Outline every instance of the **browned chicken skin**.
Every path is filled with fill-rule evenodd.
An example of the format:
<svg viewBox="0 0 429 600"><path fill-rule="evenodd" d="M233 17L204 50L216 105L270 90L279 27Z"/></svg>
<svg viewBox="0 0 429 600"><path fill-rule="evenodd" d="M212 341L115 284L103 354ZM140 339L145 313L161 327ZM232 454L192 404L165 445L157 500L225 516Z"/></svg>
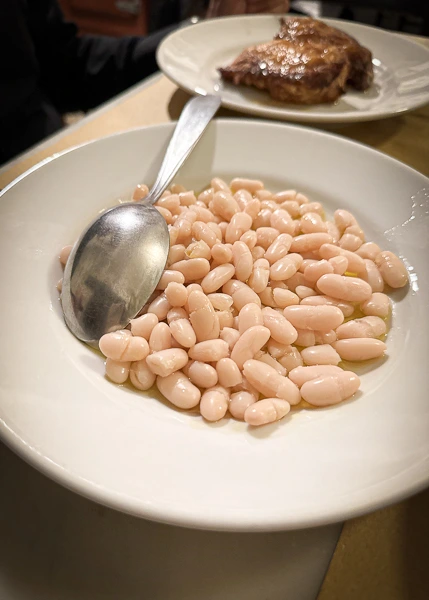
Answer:
<svg viewBox="0 0 429 600"><path fill-rule="evenodd" d="M281 29L275 40L246 49L227 67L219 69L222 77L236 85L244 84L268 91L273 98L280 101L299 104L312 104L334 102L344 93L347 84L359 90L367 89L373 80L372 53L348 35L317 20L309 18L290 18L281 19Z"/></svg>

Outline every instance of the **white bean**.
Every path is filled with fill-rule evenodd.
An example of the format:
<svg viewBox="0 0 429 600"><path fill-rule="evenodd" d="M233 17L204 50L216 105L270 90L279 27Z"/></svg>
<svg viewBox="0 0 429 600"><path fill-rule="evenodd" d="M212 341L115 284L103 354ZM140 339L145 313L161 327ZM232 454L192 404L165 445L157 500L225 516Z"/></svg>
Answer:
<svg viewBox="0 0 429 600"><path fill-rule="evenodd" d="M209 209L214 213L212 214L218 215L227 221L231 221L230 220L234 214L240 211L239 207L236 200L234 198L231 193L222 190L215 192L213 199L209 204Z"/></svg>
<svg viewBox="0 0 429 600"><path fill-rule="evenodd" d="M390 300L386 294L382 293L373 293L369 299L362 303L360 307L364 315L369 316L377 316L383 318L387 318L389 314L391 309L390 304Z"/></svg>
<svg viewBox="0 0 429 600"><path fill-rule="evenodd" d="M306 212L302 217L300 221L300 229L303 234L324 232L328 233L326 224L318 213L314 212ZM308 205L302 205L305 206L310 206Z"/></svg>
<svg viewBox="0 0 429 600"><path fill-rule="evenodd" d="M300 300L297 294L288 290L283 289L279 288L273 288L273 295L274 301L277 307L281 308L285 308L288 306L295 305L299 304Z"/></svg>
<svg viewBox="0 0 429 600"><path fill-rule="evenodd" d="M267 364L276 370L280 375L284 376L287 374L287 370L282 364L272 357L269 353L262 352L255 355L255 359Z"/></svg>
<svg viewBox="0 0 429 600"><path fill-rule="evenodd" d="M168 264L170 265L180 261L186 258L186 247L182 244L177 244L170 242L170 249L168 259ZM181 275L184 281L176 280L180 283L184 283L185 279L182 273L180 273L177 271L171 271L169 268L169 272L179 273L175 277L180 278ZM163 285L163 283L161 283L162 277L158 285ZM165 284L165 288L166 286L169 281Z"/></svg>
<svg viewBox="0 0 429 600"><path fill-rule="evenodd" d="M376 257L381 253L381 249L376 243L372 242L368 242L363 244L356 252L361 258L365 259L369 259L375 261Z"/></svg>
<svg viewBox="0 0 429 600"><path fill-rule="evenodd" d="M311 305L315 306L320 305L326 305L335 306L339 308L343 313L344 317L348 317L352 315L354 311L354 307L353 304L341 301L341 300L333 298L329 296L321 295L315 296L309 296L301 300L301 305Z"/></svg>
<svg viewBox="0 0 429 600"><path fill-rule="evenodd" d="M184 308L180 307L172 307L167 314L167 321L168 325L171 325L174 321L182 319L187 319L188 317L187 311Z"/></svg>
<svg viewBox="0 0 429 600"><path fill-rule="evenodd" d="M341 233L348 227L354 225L358 225L356 218L349 212L343 209L339 209L334 212L334 221Z"/></svg>
<svg viewBox="0 0 429 600"><path fill-rule="evenodd" d="M183 206L190 206L196 203L197 200L193 191L182 191L184 192L179 192L179 196L180 204Z"/></svg>
<svg viewBox="0 0 429 600"><path fill-rule="evenodd" d="M196 335L197 341L200 342L207 340L214 340L218 338L220 330L219 320L210 301L204 293L199 291L192 291L188 298L189 318Z"/></svg>
<svg viewBox="0 0 429 600"><path fill-rule="evenodd" d="M211 249L211 253L213 260L219 264L223 264L230 263L232 259L232 249L225 245L220 243L216 243Z"/></svg>
<svg viewBox="0 0 429 600"><path fill-rule="evenodd" d="M263 325L269 329L272 338L278 342L287 345L289 345L295 342L298 336L296 329L283 315L272 308L268 307L262 308Z"/></svg>
<svg viewBox="0 0 429 600"><path fill-rule="evenodd" d="M375 263L379 269L384 280L391 288L401 288L408 284L408 273L402 261L393 253L388 251L383 251L375 258ZM379 291L378 289L373 291Z"/></svg>
<svg viewBox="0 0 429 600"><path fill-rule="evenodd" d="M138 184L135 189L133 193L132 199L135 201L139 201L143 199L148 195L149 191L149 189L147 185L143 184Z"/></svg>
<svg viewBox="0 0 429 600"><path fill-rule="evenodd" d="M317 233L311 233L299 235L294 238L290 248L292 252L301 253L305 252L309 252L319 250L322 245L326 244L330 244L332 241L332 237L328 233L321 232Z"/></svg>
<svg viewBox="0 0 429 600"><path fill-rule="evenodd" d="M329 331L338 327L344 320L344 316L340 309L334 306L323 305L317 306L306 306L301 304L300 306L290 306L284 309L283 313L287 320L291 322L294 327L305 330Z"/></svg>
<svg viewBox="0 0 429 600"><path fill-rule="evenodd" d="M158 376L156 379L157 386L159 390L171 403L180 408L185 409L189 409L198 405L201 398L201 394L198 388L192 384L190 380L186 377L182 371L177 371L165 377Z"/></svg>
<svg viewBox="0 0 429 600"><path fill-rule="evenodd" d="M340 367L333 365L316 365L314 366L299 366L290 370L288 377L292 381L300 388L307 382L321 377L335 375L342 373L343 371Z"/></svg>
<svg viewBox="0 0 429 600"><path fill-rule="evenodd" d="M230 401L228 409L232 416L236 419L240 420L244 420L244 416L245 412L248 407L256 402L255 397L250 393L245 391L235 392L236 393L231 394Z"/></svg>
<svg viewBox="0 0 429 600"><path fill-rule="evenodd" d="M203 278L201 282L201 286L204 292L208 294L215 292L220 289L223 285L233 277L236 271L235 267L230 264L223 264L216 267L212 270Z"/></svg>
<svg viewBox="0 0 429 600"><path fill-rule="evenodd" d="M367 316L362 318L351 320L346 323L344 323L337 328L336 332L338 340L352 338L377 338L385 334L387 328L384 320L377 316Z"/></svg>
<svg viewBox="0 0 429 600"><path fill-rule="evenodd" d="M131 382L134 387L140 390L145 391L149 389L154 385L156 378L155 374L150 370L145 359L139 361L131 363L130 372L129 376Z"/></svg>
<svg viewBox="0 0 429 600"><path fill-rule="evenodd" d="M247 360L244 364L243 369L244 375L253 386L264 395L268 397L276 397L287 401L292 405L297 405L301 400L299 390L295 384L287 377L283 377L273 368L268 365L257 360Z"/></svg>
<svg viewBox="0 0 429 600"><path fill-rule="evenodd" d="M253 194L257 191L263 189L264 187L263 183L259 180L250 179L244 178L233 178L230 183L230 187L233 192L236 192L237 190L244 189L248 191L249 193Z"/></svg>
<svg viewBox="0 0 429 600"><path fill-rule="evenodd" d="M301 299L303 299L309 297L318 295L318 292L313 289L313 288L303 285L297 285L295 289L295 294Z"/></svg>
<svg viewBox="0 0 429 600"><path fill-rule="evenodd" d="M184 318L180 318L171 322L169 326L171 334L178 343L185 348L190 348L196 344L196 335L194 330L191 324L188 319Z"/></svg>
<svg viewBox="0 0 429 600"><path fill-rule="evenodd" d="M72 245L68 245L63 247L60 253L59 258L60 262L64 267L66 264L70 254L73 247Z"/></svg>
<svg viewBox="0 0 429 600"><path fill-rule="evenodd" d="M208 388L212 387L216 385L218 381L218 377L216 369L212 366L204 362L198 361L190 361L184 369L185 372L193 384L201 388Z"/></svg>
<svg viewBox="0 0 429 600"><path fill-rule="evenodd" d="M223 311L217 311L216 313L217 317L218 317L220 330L221 330L226 327L233 327L234 325L234 317L231 311L229 310L225 310Z"/></svg>
<svg viewBox="0 0 429 600"><path fill-rule="evenodd" d="M196 258L192 259L186 260L181 260L171 265L169 269L180 271L185 277L185 283L200 280L208 274L210 270L210 264L208 260L203 258Z"/></svg>
<svg viewBox="0 0 429 600"><path fill-rule="evenodd" d="M229 347L227 342L221 339L214 339L212 340L204 341L198 343L189 350L189 358L197 361L208 362L216 362L221 359L229 356Z"/></svg>
<svg viewBox="0 0 429 600"><path fill-rule="evenodd" d="M252 220L251 216L243 212L239 212L234 214L226 229L225 236L225 241L232 244L240 239L243 234L249 231L252 225Z"/></svg>
<svg viewBox="0 0 429 600"><path fill-rule="evenodd" d="M377 339L367 338L352 338L339 340L333 343L332 347L336 350L343 360L354 361L363 361L381 357L387 348L385 343Z"/></svg>
<svg viewBox="0 0 429 600"><path fill-rule="evenodd" d="M153 373L162 377L166 377L184 367L188 361L188 355L186 351L178 348L173 348L153 353L146 358L146 363Z"/></svg>
<svg viewBox="0 0 429 600"><path fill-rule="evenodd" d="M256 326L262 326L264 323L263 315L261 309L258 305L253 303L249 303L244 306L240 311L238 317L239 326L238 329L241 336L245 331L251 327Z"/></svg>
<svg viewBox="0 0 429 600"><path fill-rule="evenodd" d="M272 243L279 237L280 233L278 229L271 227L262 225L258 225L256 229L257 237L257 245L263 247L265 251L269 248Z"/></svg>
<svg viewBox="0 0 429 600"><path fill-rule="evenodd" d="M244 286L231 293L233 299L233 303L236 309L240 311L243 306L250 303L255 303L259 306L261 306L261 301L259 297L250 287L245 284L242 285Z"/></svg>
<svg viewBox="0 0 429 600"><path fill-rule="evenodd" d="M280 208L273 212L270 218L270 226L274 228L280 232L280 233L293 235L295 232L295 225L292 218L288 212Z"/></svg>
<svg viewBox="0 0 429 600"><path fill-rule="evenodd" d="M214 232L205 222L201 221L195 221L192 226L192 233L195 239L200 241L204 241L210 249L217 242L217 238Z"/></svg>
<svg viewBox="0 0 429 600"><path fill-rule="evenodd" d="M245 330L233 347L231 354L231 358L235 361L240 369L242 369L245 362L253 357L269 340L271 333L267 327L261 326L254 326Z"/></svg>
<svg viewBox="0 0 429 600"><path fill-rule="evenodd" d="M339 247L340 247L346 250L354 252L359 249L362 244L361 238L353 234L349 233L344 233L340 239L338 243Z"/></svg>
<svg viewBox="0 0 429 600"><path fill-rule="evenodd" d="M278 260L271 265L270 274L271 279L275 281L284 281L289 279L297 272L301 265L303 260L301 254L292 253Z"/></svg>
<svg viewBox="0 0 429 600"><path fill-rule="evenodd" d="M301 389L301 393L304 400L315 406L328 406L336 404L352 396L358 390L360 383L359 377L355 373L348 371L344 371L335 375L325 376L304 383Z"/></svg>
<svg viewBox="0 0 429 600"><path fill-rule="evenodd" d="M165 291L165 295L168 302L172 307L181 307L185 305L187 301L188 297L187 291L185 286L180 283L172 282L168 284L168 285Z"/></svg>
<svg viewBox="0 0 429 600"><path fill-rule="evenodd" d="M265 253L264 258L268 260L270 264L272 264L287 255L291 246L293 239L291 235L285 233L281 233L268 248Z"/></svg>
<svg viewBox="0 0 429 600"><path fill-rule="evenodd" d="M371 286L365 281L357 277L350 277L332 274L328 274L322 276L317 282L317 287L322 293L347 302L362 302L366 300L371 296L372 292Z"/></svg>
<svg viewBox="0 0 429 600"><path fill-rule="evenodd" d="M151 352L155 352L170 348L171 348L171 331L169 327L166 323L158 323L153 329L150 335L149 340L149 346Z"/></svg>
<svg viewBox="0 0 429 600"><path fill-rule="evenodd" d="M223 191L230 192L230 189L227 183L222 179L218 177L216 177L211 180L211 188L212 188L214 192L219 191Z"/></svg>
<svg viewBox="0 0 429 600"><path fill-rule="evenodd" d="M296 328L298 336L295 342L296 345L302 347L308 347L316 345L315 331Z"/></svg>
<svg viewBox="0 0 429 600"><path fill-rule="evenodd" d="M328 260L337 256L342 256L348 259L348 265L347 270L352 273L356 273L358 275L362 274L366 272L365 264L362 258L357 254L341 248L330 243L324 243L319 249L319 253L321 258Z"/></svg>
<svg viewBox="0 0 429 600"><path fill-rule="evenodd" d="M210 261L211 257L211 250L205 241L199 240L188 245L186 249L186 253L185 253L188 258L204 258Z"/></svg>
<svg viewBox="0 0 429 600"><path fill-rule="evenodd" d="M250 230L243 233L243 235L238 239L241 241L245 243L252 252L253 249L257 243L257 236L256 231Z"/></svg>
<svg viewBox="0 0 429 600"><path fill-rule="evenodd" d="M293 369L299 366L303 366L303 360L300 353L296 347L290 346L288 350L277 360L281 365L285 367L287 373Z"/></svg>
<svg viewBox="0 0 429 600"><path fill-rule="evenodd" d="M276 202L282 203L288 201L296 201L296 198L297 194L296 190L290 189L291 190L286 190L276 193L273 197ZM297 203L299 207L299 203L297 202Z"/></svg>
<svg viewBox="0 0 429 600"><path fill-rule="evenodd" d="M207 295L213 307L217 310L228 310L232 306L233 302L232 296L228 294L220 293L209 293Z"/></svg>
<svg viewBox="0 0 429 600"><path fill-rule="evenodd" d="M131 362L126 362L113 360L107 357L105 366L106 372L107 377L113 382L118 384L122 384L126 382L128 378L130 369Z"/></svg>
<svg viewBox="0 0 429 600"><path fill-rule="evenodd" d="M369 283L373 292L383 292L384 288L384 283L383 278L377 266L372 260L368 259L364 259L365 264L366 268L366 274L361 277Z"/></svg>
<svg viewBox="0 0 429 600"><path fill-rule="evenodd" d="M242 381L242 375L236 363L230 358L223 358L217 362L216 366L216 370L218 375L218 379L221 386L228 387L233 387L240 384Z"/></svg>
<svg viewBox="0 0 429 600"><path fill-rule="evenodd" d="M235 269L235 277L239 280L245 282L250 276L252 272L253 268L253 260L251 252L248 247L245 243L240 241L233 242L232 253L232 259Z"/></svg>
<svg viewBox="0 0 429 600"><path fill-rule="evenodd" d="M153 328L157 325L159 321L157 316L153 313L147 313L139 317L130 321L131 331L133 336L139 336L144 338L148 341Z"/></svg>
<svg viewBox="0 0 429 600"><path fill-rule="evenodd" d="M159 281L156 289L164 291L167 287L169 283L174 282L181 284L183 284L185 281L184 275L178 271L166 269L163 273Z"/></svg>
<svg viewBox="0 0 429 600"><path fill-rule="evenodd" d="M165 319L169 310L171 309L171 306L167 299L167 298L164 292L156 298L151 302L147 309L147 313L152 313L157 316L159 321L161 321Z"/></svg>
<svg viewBox="0 0 429 600"><path fill-rule="evenodd" d="M285 400L274 398L266 398L251 405L245 410L244 419L249 425L259 426L277 421L283 418L290 410L290 404Z"/></svg>
<svg viewBox="0 0 429 600"><path fill-rule="evenodd" d="M321 345L312 346L304 348L301 352L301 355L305 364L308 365L337 365L342 360L338 353L334 350L332 346L328 344L323 344Z"/></svg>
<svg viewBox="0 0 429 600"><path fill-rule="evenodd" d="M330 273L334 273L334 267L328 261L323 259L323 260L309 264L304 270L304 275L308 281L315 283L322 276Z"/></svg>
<svg viewBox="0 0 429 600"><path fill-rule="evenodd" d="M127 330L120 330L103 335L99 341L99 346L100 350L106 357L116 361L121 361L126 362L143 360L149 353L149 346L147 340L142 337L134 336Z"/></svg>
<svg viewBox="0 0 429 600"><path fill-rule="evenodd" d="M211 422L216 422L224 417L228 409L230 396L228 391L223 386L218 385L204 391L201 398L200 407L200 413L205 419Z"/></svg>
<svg viewBox="0 0 429 600"><path fill-rule="evenodd" d="M324 215L323 205L318 202L307 202L309 203L305 203L301 204L300 209L300 215L303 216L308 213L318 214L321 217L325 216Z"/></svg>
<svg viewBox="0 0 429 600"><path fill-rule="evenodd" d="M320 345L327 344L331 344L335 341L337 340L337 336L336 331L332 330L331 330L323 332L317 331L313 332L315 333L315 343Z"/></svg>
<svg viewBox="0 0 429 600"><path fill-rule="evenodd" d="M347 271L348 267L348 259L344 256L342 256L338 255L340 256L335 256L329 259L328 261L331 265L333 269L333 273L337 274L342 275Z"/></svg>
<svg viewBox="0 0 429 600"><path fill-rule="evenodd" d="M238 340L240 336L240 332L235 329L230 327L225 327L221 330L220 335L220 339L221 339L228 343L229 349L231 351Z"/></svg>
<svg viewBox="0 0 429 600"><path fill-rule="evenodd" d="M269 262L264 258L255 260L253 264L253 269L251 274L248 280L248 284L252 289L256 293L260 293L267 287L270 275L270 266Z"/></svg>

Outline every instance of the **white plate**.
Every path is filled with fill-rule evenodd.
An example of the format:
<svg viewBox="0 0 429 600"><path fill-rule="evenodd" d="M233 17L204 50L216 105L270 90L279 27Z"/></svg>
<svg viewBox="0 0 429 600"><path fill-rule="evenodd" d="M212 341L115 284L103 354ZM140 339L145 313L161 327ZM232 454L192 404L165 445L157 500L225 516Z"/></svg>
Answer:
<svg viewBox="0 0 429 600"><path fill-rule="evenodd" d="M147 518L202 528L249 530L297 528L341 520L384 505L422 488L429 480L428 319L428 178L377 152L343 138L305 128L253 121L220 120L212 124L177 180L198 190L216 174L227 179L236 175L261 177L272 190L294 187L325 203L330 212L340 206L353 210L369 238L404 257L411 273L412 288L395 293L393 325L388 337L388 359L376 369L367 369L362 378L362 390L355 400L325 410L300 410L278 424L253 431L233 420L207 425L200 417L175 410L155 397L115 386L105 379L102 357L76 340L64 325L55 285L62 273L56 256L63 245L72 242L90 218L140 181L152 182L173 124L130 131L87 144L34 168L4 191L0 200L0 267L2 287L0 298L0 435L9 446L37 468L69 488L107 505Z"/></svg>
<svg viewBox="0 0 429 600"><path fill-rule="evenodd" d="M245 86L235 86L221 81L217 69L228 64L246 47L272 39L279 29L279 20L275 15L230 17L206 21L178 30L165 39L158 50L157 58L161 71L175 83L190 93L197 94L215 93L221 95L223 106L243 112L276 119L305 122L351 122L380 119L414 109L429 102L429 50L399 35L376 28L340 20L322 19L327 23L348 33L372 51L375 76L374 83L366 93L349 91L334 104L324 104L313 106L301 106L281 103L272 99L267 93Z"/></svg>

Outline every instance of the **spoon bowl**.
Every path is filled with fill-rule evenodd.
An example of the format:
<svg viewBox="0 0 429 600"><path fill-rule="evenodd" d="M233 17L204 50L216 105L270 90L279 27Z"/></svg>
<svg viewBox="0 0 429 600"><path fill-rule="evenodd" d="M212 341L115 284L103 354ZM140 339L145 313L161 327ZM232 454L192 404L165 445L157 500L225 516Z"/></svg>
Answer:
<svg viewBox="0 0 429 600"><path fill-rule="evenodd" d="M67 326L80 339L92 345L98 345L98 341L104 333L126 327L130 320L139 312L155 289L165 267L169 250L169 238L167 225L163 217L153 206L139 203L125 203L110 209L94 220L74 247L65 268L62 292L62 306Z"/></svg>

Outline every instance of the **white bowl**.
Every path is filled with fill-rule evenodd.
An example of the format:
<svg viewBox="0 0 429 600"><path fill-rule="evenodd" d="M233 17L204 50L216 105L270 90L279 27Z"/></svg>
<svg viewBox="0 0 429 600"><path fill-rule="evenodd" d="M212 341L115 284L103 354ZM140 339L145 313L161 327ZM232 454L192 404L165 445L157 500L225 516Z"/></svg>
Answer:
<svg viewBox="0 0 429 600"><path fill-rule="evenodd" d="M235 86L221 80L218 68L230 64L245 48L273 39L280 27L278 15L244 15L204 21L173 32L161 44L157 53L157 59L163 73L180 87L192 94L220 94L224 106L242 112L270 118L302 122L341 123L375 120L400 114L429 103L429 49L401 35L378 28L337 19L322 19L329 25L337 28L357 39L360 43L370 49L373 55L374 82L366 92L360 92L350 89L336 102L309 106L283 103L272 99L267 92L244 86Z"/></svg>
<svg viewBox="0 0 429 600"><path fill-rule="evenodd" d="M76 340L64 326L55 282L62 276L57 256L62 246L73 241L87 222L98 212L141 181L152 183L173 124L128 131L87 144L38 165L5 189L0 198L0 268L3 288L0 298L0 434L3 440L28 462L68 488L107 505L145 518L196 527L231 530L267 530L299 528L345 519L396 501L424 487L429 481L428 320L428 179L393 159L347 139L306 128L246 120L220 120L213 123L176 180L198 190L215 175L230 178L237 175L262 178L269 189L297 188L315 200L322 200L330 212L341 206L354 212L369 238L403 257L410 271L411 288L395 292L392 326L388 336L388 357L378 368L362 368L362 387L355 399L329 409L300 410L276 424L252 431L244 424L229 419L210 426L198 415L177 411L158 398L114 385L105 379L101 356Z"/></svg>

